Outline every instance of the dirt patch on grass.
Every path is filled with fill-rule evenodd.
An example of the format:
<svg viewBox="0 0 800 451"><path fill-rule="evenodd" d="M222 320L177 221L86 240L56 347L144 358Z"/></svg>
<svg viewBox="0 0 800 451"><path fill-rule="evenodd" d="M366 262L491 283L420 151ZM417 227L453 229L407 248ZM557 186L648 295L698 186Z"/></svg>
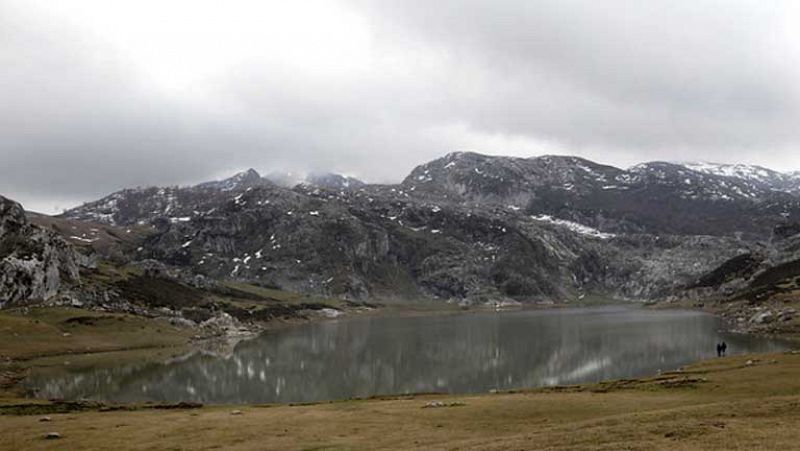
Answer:
<svg viewBox="0 0 800 451"><path fill-rule="evenodd" d="M92 410L99 410L103 405L99 403L84 401L67 402L63 401L55 401L57 402L37 403L24 402L16 404L0 405L0 415L42 415L78 412Z"/></svg>
<svg viewBox="0 0 800 451"><path fill-rule="evenodd" d="M79 325L80 326L96 326L101 323L114 322L120 322L124 321L124 317L120 316L102 315L104 316L78 316L69 318L62 323L71 326Z"/></svg>

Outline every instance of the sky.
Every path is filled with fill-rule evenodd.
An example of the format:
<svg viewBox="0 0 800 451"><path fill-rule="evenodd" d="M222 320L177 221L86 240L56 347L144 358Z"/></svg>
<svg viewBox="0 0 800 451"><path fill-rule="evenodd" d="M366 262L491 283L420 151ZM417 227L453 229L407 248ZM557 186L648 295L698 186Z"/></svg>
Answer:
<svg viewBox="0 0 800 451"><path fill-rule="evenodd" d="M0 0L0 194L22 202L26 208L51 214L126 187L188 184L220 178L250 166L259 171L334 171L372 182L398 182L415 166L455 150L518 156L571 154L622 167L653 160L755 163L779 170L800 170L800 3L764 0L436 0L305 0L301 2L261 0Z"/></svg>

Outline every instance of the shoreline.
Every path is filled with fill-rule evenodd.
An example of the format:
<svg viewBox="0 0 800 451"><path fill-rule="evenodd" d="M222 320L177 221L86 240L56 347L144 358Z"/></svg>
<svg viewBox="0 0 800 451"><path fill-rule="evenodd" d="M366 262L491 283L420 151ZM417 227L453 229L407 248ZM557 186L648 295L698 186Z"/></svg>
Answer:
<svg viewBox="0 0 800 451"><path fill-rule="evenodd" d="M395 304L367 310L357 310L334 318L319 316L301 319L291 318L263 323L257 328L244 333L199 337L191 336L182 343L166 346L160 345L114 348L87 352L45 353L12 360L7 359L0 367L0 407L13 392L17 401L45 402L49 400L31 393L30 388L25 385L25 380L33 370L43 371L69 364L74 368L99 367L135 361L139 362L150 360L167 361L186 358L198 353L208 353L214 355L231 355L236 346L243 341L251 340L262 334L303 325L342 320L355 320L359 318L394 317L416 317L471 314L505 313L570 309L639 308L650 309L654 306L641 303L610 303L601 305L579 306L569 305L525 306L498 310L490 307L450 308L428 304ZM768 337L784 342L790 350L795 350L800 343L796 338L726 329L728 333ZM349 400L406 396L402 394L384 394L363 398L336 399L314 401L313 404ZM723 318L709 311L674 305L670 306L656 306L655 310L659 309L697 311ZM513 388L510 392L540 390L549 387ZM121 405L128 405L153 404L150 402L135 402ZM98 400L97 404L106 406L115 404ZM74 403L76 400L58 400L58 402ZM689 361L686 365L696 364L700 361ZM446 394L449 397L469 394ZM258 403L243 403L242 406L254 405ZM288 402L276 405L293 405ZM431 393L419 393L416 395L428 395ZM654 377L649 374L640 377ZM69 359L68 363L62 363L65 359ZM164 405L182 404L178 402Z"/></svg>
<svg viewBox="0 0 800 451"><path fill-rule="evenodd" d="M647 304L647 307L657 310L673 310L677 309L703 312L714 316L722 320L729 332L777 339L794 343L800 346L800 317L782 322L766 323L756 323L740 320L744 317L741 312L746 310L749 305L744 301L722 303L713 301L700 302L688 300L682 300L677 302L671 301L661 301ZM762 311L756 306L750 306L753 312ZM800 301L796 304L800 307Z"/></svg>

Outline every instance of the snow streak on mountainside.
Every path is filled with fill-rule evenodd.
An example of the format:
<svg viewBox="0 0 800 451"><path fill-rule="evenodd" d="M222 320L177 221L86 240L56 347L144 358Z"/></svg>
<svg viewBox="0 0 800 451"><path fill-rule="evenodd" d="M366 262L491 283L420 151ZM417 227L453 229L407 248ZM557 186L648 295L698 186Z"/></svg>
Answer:
<svg viewBox="0 0 800 451"><path fill-rule="evenodd" d="M589 227L570 221L559 219L555 219L548 215L537 215L531 217L533 219L562 226L576 233L602 239L609 239L614 237L614 234L600 232L596 229Z"/></svg>

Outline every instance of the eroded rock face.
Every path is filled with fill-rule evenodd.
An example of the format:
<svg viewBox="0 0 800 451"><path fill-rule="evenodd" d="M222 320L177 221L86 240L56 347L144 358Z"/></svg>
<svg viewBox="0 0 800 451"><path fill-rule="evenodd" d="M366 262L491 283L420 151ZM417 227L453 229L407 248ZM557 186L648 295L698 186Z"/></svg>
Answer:
<svg viewBox="0 0 800 451"><path fill-rule="evenodd" d="M12 304L24 304L29 302L47 300L56 295L65 281L77 281L79 277L79 266L80 256L61 238L51 231L31 224L26 219L24 209L19 204L0 195L0 308Z"/></svg>

